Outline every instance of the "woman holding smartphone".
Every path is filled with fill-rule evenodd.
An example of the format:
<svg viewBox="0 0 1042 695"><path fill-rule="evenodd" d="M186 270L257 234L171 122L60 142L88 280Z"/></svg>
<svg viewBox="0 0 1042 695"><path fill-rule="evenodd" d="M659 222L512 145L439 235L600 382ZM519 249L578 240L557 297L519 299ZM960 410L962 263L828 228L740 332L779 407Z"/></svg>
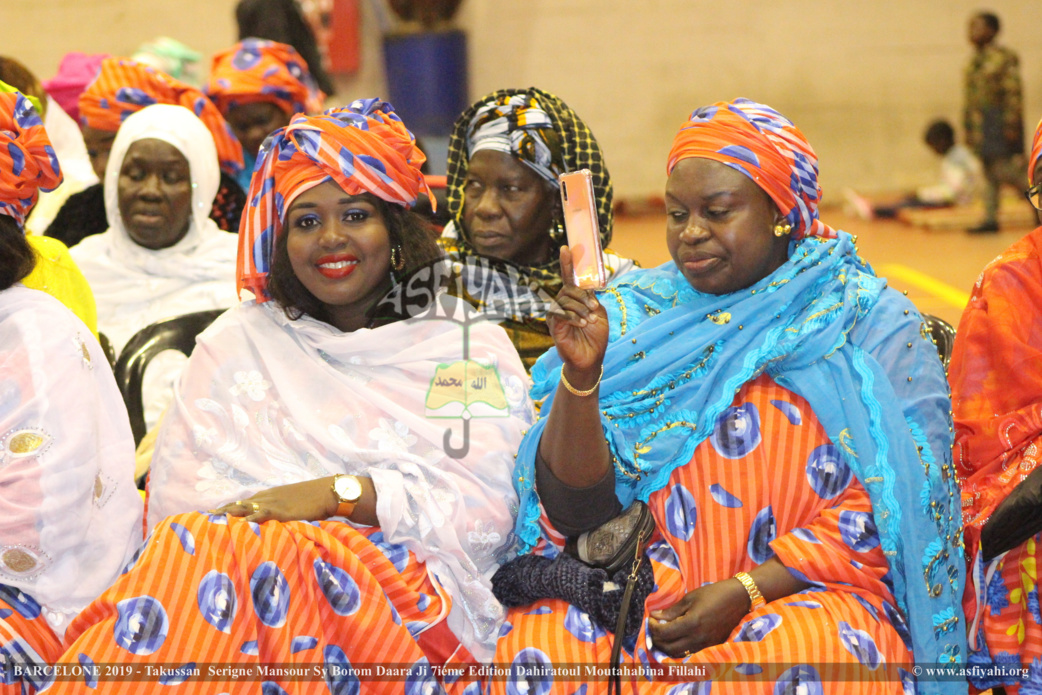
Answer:
<svg viewBox="0 0 1042 695"><path fill-rule="evenodd" d="M546 311L562 285L558 251L565 240L558 176L586 168L591 171L601 246L607 249L612 237L612 183L600 147L586 124L560 99L535 87L526 89L503 89L482 97L457 119L449 144L448 169L448 205L451 218L439 241L453 260L462 262L466 291L484 313L498 314L528 369L553 344L545 323ZM605 249L601 257L609 279L633 269L635 263Z"/></svg>
<svg viewBox="0 0 1042 695"><path fill-rule="evenodd" d="M914 306L861 262L850 235L828 228L818 217L817 156L798 128L771 107L741 99L698 109L677 133L668 162L666 242L674 262L619 278L600 294L578 289L568 281L572 255L562 248L563 288L548 322L555 347L531 371L545 417L526 433L513 476L521 500L516 530L522 551L556 557L567 540L610 521L635 500L646 500L657 526L646 553L655 577L638 627L623 643L630 664L697 665L716 692L901 693L915 686L911 663L950 663L965 656L959 499L951 457L950 404L942 365ZM495 661L515 665L510 680L492 685L514 693L538 679L541 693L573 693L580 683L520 664L609 664L613 629L559 598L543 598L509 612ZM630 680L643 692L707 692L666 671ZM918 692L966 692L965 681L923 682ZM585 692L604 692L605 680Z"/></svg>

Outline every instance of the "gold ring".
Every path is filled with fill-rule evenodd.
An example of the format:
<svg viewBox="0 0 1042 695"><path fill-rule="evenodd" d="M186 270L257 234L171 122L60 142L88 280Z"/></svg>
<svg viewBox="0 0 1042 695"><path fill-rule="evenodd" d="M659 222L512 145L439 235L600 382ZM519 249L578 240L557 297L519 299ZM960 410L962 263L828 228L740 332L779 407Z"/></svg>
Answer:
<svg viewBox="0 0 1042 695"><path fill-rule="evenodd" d="M689 650L685 650L684 655L683 653L682 658L686 658L690 656L692 652Z"/></svg>
<svg viewBox="0 0 1042 695"><path fill-rule="evenodd" d="M254 502L250 502L249 504L255 514L257 512L261 509L259 504Z"/></svg>

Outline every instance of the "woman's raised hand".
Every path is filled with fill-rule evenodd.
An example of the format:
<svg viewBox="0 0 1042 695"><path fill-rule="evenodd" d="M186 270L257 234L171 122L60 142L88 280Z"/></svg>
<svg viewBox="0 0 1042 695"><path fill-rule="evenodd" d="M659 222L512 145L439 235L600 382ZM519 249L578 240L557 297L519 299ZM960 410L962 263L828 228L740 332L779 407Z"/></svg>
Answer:
<svg viewBox="0 0 1042 695"><path fill-rule="evenodd" d="M606 311L592 291L580 289L575 285L572 255L568 246L563 246L560 250L561 272L564 284L556 299L558 307L547 314L548 325L559 355L574 376L591 376L588 383L593 384L599 376L608 340L609 330ZM573 383L578 388L584 388L586 379L582 379L580 383Z"/></svg>

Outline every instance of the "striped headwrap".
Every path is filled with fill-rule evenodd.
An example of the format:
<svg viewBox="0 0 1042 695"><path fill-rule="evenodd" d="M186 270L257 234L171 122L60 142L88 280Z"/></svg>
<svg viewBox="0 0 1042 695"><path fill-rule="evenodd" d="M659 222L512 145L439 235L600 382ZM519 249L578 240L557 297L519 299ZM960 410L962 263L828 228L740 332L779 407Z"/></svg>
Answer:
<svg viewBox="0 0 1042 695"><path fill-rule="evenodd" d="M244 168L243 150L219 110L200 90L177 80L153 68L127 59L107 58L102 61L100 73L79 97L80 122L82 126L115 133L127 116L148 106L158 103L182 106L192 111L207 127L214 139L221 169L233 176Z"/></svg>
<svg viewBox="0 0 1042 695"><path fill-rule="evenodd" d="M770 107L740 97L732 102L720 102L697 109L681 127L675 138L668 158L667 173L671 173L676 163L682 159L696 157L717 161L744 173L769 195L791 226L793 239L811 236L834 238L837 234L819 219L818 206L821 197L816 154L803 134L792 122Z"/></svg>
<svg viewBox="0 0 1042 695"><path fill-rule="evenodd" d="M1033 139L1030 156L1028 164L1028 178L1029 186L1039 182L1033 181L1034 170L1040 158L1042 158L1042 121L1041 119L1036 127Z"/></svg>
<svg viewBox="0 0 1042 695"><path fill-rule="evenodd" d="M61 183L62 177L57 157L44 128L42 119L27 97L0 81L0 213L14 218L19 225L23 227L26 216L36 202L39 190L51 191Z"/></svg>
<svg viewBox="0 0 1042 695"><path fill-rule="evenodd" d="M608 248L612 235L613 215L612 211L613 195L612 183L600 148L591 131L575 112L557 97L532 86L527 89L503 89L487 95L474 104L457 119L449 143L447 171L447 201L450 214L459 229L463 230L462 219L464 188L470 157L482 149L494 149L511 154L531 167L545 179L556 184L559 174L586 168L592 173L602 248ZM462 254L470 251L464 232L459 241ZM546 266L549 273L556 273L559 262L554 253L554 260Z"/></svg>
<svg viewBox="0 0 1042 695"><path fill-rule="evenodd" d="M248 200L239 234L237 285L240 292L245 288L252 292L259 302L268 301L267 281L277 237L282 233L285 212L296 196L330 179L351 195L370 193L387 202L410 208L423 193L435 204L420 169L426 157L415 145L415 138L396 114L391 104L376 98L354 101L350 106L332 109L319 116L298 116L286 127L273 132L261 147L248 195Z"/></svg>
<svg viewBox="0 0 1042 695"><path fill-rule="evenodd" d="M248 38L215 55L212 62L210 79L205 91L223 113L238 105L258 101L275 103L289 116L299 113L319 113L325 96L318 87L305 62L292 46L264 39Z"/></svg>

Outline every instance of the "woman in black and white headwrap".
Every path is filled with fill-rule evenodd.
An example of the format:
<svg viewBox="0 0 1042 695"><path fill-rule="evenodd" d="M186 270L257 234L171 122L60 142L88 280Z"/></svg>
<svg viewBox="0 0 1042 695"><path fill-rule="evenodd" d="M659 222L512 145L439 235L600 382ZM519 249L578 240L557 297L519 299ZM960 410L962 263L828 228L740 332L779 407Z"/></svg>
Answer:
<svg viewBox="0 0 1042 695"><path fill-rule="evenodd" d="M560 99L535 87L499 90L480 99L457 119L449 145L447 179L450 220L439 242L461 266L470 300L484 312L496 315L510 334L527 368L553 344L546 329L545 311L562 286L558 248L565 243L557 176L584 168L592 173L602 248L607 249L612 235L612 184L600 147L583 121ZM605 249L603 259L609 280L635 267L633 262Z"/></svg>

